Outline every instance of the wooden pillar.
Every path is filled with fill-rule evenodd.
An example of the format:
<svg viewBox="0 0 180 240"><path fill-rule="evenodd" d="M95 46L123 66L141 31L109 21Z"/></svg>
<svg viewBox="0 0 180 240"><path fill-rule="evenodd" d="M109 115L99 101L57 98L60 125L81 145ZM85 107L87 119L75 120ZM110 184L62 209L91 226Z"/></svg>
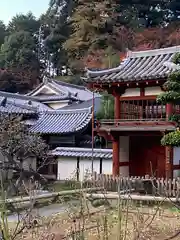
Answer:
<svg viewBox="0 0 180 240"><path fill-rule="evenodd" d="M173 159L173 148L170 146L166 146L165 149L165 166L166 174L166 178L172 178L173 172L173 166L171 165L173 165L172 161L173 161L172 157ZM168 122L169 117L173 114L173 105L171 103L167 103L169 104L166 104L166 119Z"/></svg>
<svg viewBox="0 0 180 240"><path fill-rule="evenodd" d="M76 173L77 181L79 181L79 176L80 168L79 164L80 166L80 157L77 157L77 172Z"/></svg>
<svg viewBox="0 0 180 240"><path fill-rule="evenodd" d="M172 114L173 112L173 105L171 103L167 103L169 104L166 104L166 119L167 121Z"/></svg>
<svg viewBox="0 0 180 240"><path fill-rule="evenodd" d="M113 149L113 167L112 171L114 176L120 175L119 174L119 137L113 137L113 143L112 141Z"/></svg>
<svg viewBox="0 0 180 240"><path fill-rule="evenodd" d="M170 146L166 146L165 149L165 164L166 178L172 178L173 174L173 158L172 160L173 156L173 148Z"/></svg>
<svg viewBox="0 0 180 240"><path fill-rule="evenodd" d="M120 120L120 96L116 94L114 97L115 98L114 105L114 119L118 120L119 118Z"/></svg>
<svg viewBox="0 0 180 240"><path fill-rule="evenodd" d="M101 175L102 173L102 161L103 161L101 157L100 159L100 168L99 171Z"/></svg>

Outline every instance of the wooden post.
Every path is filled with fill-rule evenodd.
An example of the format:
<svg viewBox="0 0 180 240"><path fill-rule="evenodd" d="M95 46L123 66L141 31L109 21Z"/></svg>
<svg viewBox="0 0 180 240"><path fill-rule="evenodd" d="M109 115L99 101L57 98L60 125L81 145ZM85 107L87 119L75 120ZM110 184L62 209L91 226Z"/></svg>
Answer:
<svg viewBox="0 0 180 240"><path fill-rule="evenodd" d="M171 146L166 146L165 149L165 162L166 178L170 179L168 178L171 178L172 180L173 172L172 160L173 156L173 150Z"/></svg>
<svg viewBox="0 0 180 240"><path fill-rule="evenodd" d="M171 178L173 174L172 157L173 159L173 150L171 146L166 146L165 149L165 157L166 155L165 161L167 162L165 162L166 178ZM169 104L166 104L166 118L167 122L169 118L172 114L173 112L173 105L171 103L167 103Z"/></svg>
<svg viewBox="0 0 180 240"><path fill-rule="evenodd" d="M79 181L79 177L80 167L79 168L80 162L80 157L77 157L77 172L76 173L77 181Z"/></svg>
<svg viewBox="0 0 180 240"><path fill-rule="evenodd" d="M114 137L113 138L113 144L112 142L113 148L113 167L112 171L114 176L120 175L119 174L119 136L117 137L118 136Z"/></svg>
<svg viewBox="0 0 180 240"><path fill-rule="evenodd" d="M166 119L167 121L172 114L173 112L173 105L171 103L167 103L169 104L166 104Z"/></svg>
<svg viewBox="0 0 180 240"><path fill-rule="evenodd" d="M121 119L120 118L120 97L117 93L114 97L115 98L114 105L114 118L117 120Z"/></svg>

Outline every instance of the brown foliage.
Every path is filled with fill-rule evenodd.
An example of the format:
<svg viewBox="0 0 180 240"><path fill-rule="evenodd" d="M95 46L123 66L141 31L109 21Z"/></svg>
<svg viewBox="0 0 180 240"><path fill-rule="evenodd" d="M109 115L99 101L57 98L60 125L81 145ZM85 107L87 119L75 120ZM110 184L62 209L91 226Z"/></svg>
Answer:
<svg viewBox="0 0 180 240"><path fill-rule="evenodd" d="M17 92L22 92L22 93L32 89L35 87L39 84L39 75L36 71L32 71L29 69L17 69L13 68L15 69L0 69L0 89L4 91Z"/></svg>
<svg viewBox="0 0 180 240"><path fill-rule="evenodd" d="M180 44L180 26L178 25L172 24L165 28L152 28L144 29L143 31L135 33L134 42L134 49L138 51L142 50L146 50L156 48L168 47L173 46Z"/></svg>

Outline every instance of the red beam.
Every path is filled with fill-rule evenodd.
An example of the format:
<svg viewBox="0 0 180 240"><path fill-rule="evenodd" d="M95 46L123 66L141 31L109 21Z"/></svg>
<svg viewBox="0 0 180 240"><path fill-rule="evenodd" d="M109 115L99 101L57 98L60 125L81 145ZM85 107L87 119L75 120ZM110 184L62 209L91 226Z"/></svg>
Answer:
<svg viewBox="0 0 180 240"><path fill-rule="evenodd" d="M157 96L155 95L150 95L148 96L140 96L126 97L120 97L120 101L133 100L156 100Z"/></svg>

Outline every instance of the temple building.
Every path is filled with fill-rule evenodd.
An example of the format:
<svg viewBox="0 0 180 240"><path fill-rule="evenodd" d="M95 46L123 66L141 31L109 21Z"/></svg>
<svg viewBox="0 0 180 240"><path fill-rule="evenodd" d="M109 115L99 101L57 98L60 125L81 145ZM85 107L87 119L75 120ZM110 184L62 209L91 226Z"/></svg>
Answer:
<svg viewBox="0 0 180 240"><path fill-rule="evenodd" d="M81 100L77 99L63 107L60 105L59 109L54 109L43 100L37 96L23 95L5 92L0 91L0 113L13 114L22 115L22 120L28 127L30 132L40 134L49 146L49 158L53 159L51 161L40 169L40 173L50 179L59 180L70 179L74 173L77 179L82 180L85 173L87 171L91 172L92 166L92 155L93 157L93 164L94 168L97 173L110 173L109 168L112 161L112 149L94 149L92 154L92 97L95 97L96 112L100 106L99 101L100 95L96 94L96 95L82 87L74 86L72 88L80 91ZM35 171L41 164L41 159L36 159L35 156L29 156L23 167L28 171L30 164ZM83 94L86 95L83 102Z"/></svg>
<svg viewBox="0 0 180 240"><path fill-rule="evenodd" d="M159 94L163 92L163 85L171 73L179 68L173 61L174 56L180 52L180 46L136 52L128 51L126 57L117 68L95 71L91 70L87 70L87 75L85 79L88 88L100 91L106 91L114 96L115 101L114 108L114 119L111 120L105 119L98 122L94 130L98 135L103 136L112 142L113 148L113 158L111 167L113 175L132 176L143 176L147 175L159 177L177 177L180 173L180 149L176 147L165 147L161 145L160 141L163 135L168 132L176 129L175 123L168 121L170 115L174 112L179 112L179 106L172 106L171 104L163 105L157 103L156 99Z"/></svg>
<svg viewBox="0 0 180 240"><path fill-rule="evenodd" d="M66 107L72 104L77 104L88 101L92 102L93 96L93 93L85 87L72 84L64 82L58 80L45 78L43 82L37 86L34 90L27 94L27 96L30 96L34 98L38 101L42 103L43 103L51 108L56 110L61 108ZM94 97L96 101L100 101L101 95L100 95L96 93L95 92Z"/></svg>

